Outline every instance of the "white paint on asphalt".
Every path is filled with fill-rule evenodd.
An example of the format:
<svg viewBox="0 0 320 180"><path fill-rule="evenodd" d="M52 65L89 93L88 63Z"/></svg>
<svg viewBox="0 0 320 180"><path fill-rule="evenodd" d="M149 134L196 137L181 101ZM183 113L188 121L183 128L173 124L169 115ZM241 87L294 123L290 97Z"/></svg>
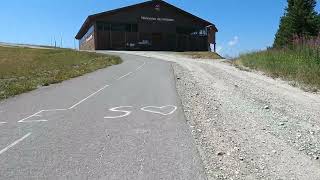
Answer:
<svg viewBox="0 0 320 180"><path fill-rule="evenodd" d="M42 115L39 115L43 112L48 112L61 111L65 111L68 109L50 109L48 110L41 110L38 112L34 114L23 119L18 121L18 123L24 123L39 122L46 122L49 121L44 119L40 120L29 120L33 117L42 117Z"/></svg>
<svg viewBox="0 0 320 180"><path fill-rule="evenodd" d="M41 110L38 112L32 115L18 121L18 123L22 123L39 122L45 122L49 120L27 120L33 117L41 117L40 113L45 112L58 111L62 111L71 110L75 108L79 105L84 102L98 93L111 85L106 85L104 86L95 92L91 94L85 98L73 105L67 109L57 109L45 110ZM130 72L126 74L117 79L118 80L123 79L123 78L128 76L132 74L134 72ZM137 68L136 71L138 71L147 63L145 62Z"/></svg>
<svg viewBox="0 0 320 180"><path fill-rule="evenodd" d="M122 106L118 107L115 107L108 110L111 111L116 112L120 112L124 113L123 115L115 116L107 116L103 118L107 119L112 119L125 117L131 114L131 111L122 110L118 110L118 109L127 108L132 108L132 106Z"/></svg>
<svg viewBox="0 0 320 180"><path fill-rule="evenodd" d="M75 104L69 108L68 109L70 110L76 107L82 103L90 98L101 91L110 86L111 85L105 85L105 86L101 88L97 91L88 96L82 100Z"/></svg>
<svg viewBox="0 0 320 180"><path fill-rule="evenodd" d="M2 124L6 124L8 122L0 122L0 127L1 125Z"/></svg>
<svg viewBox="0 0 320 180"><path fill-rule="evenodd" d="M18 123L28 123L41 122L46 122L49 120L41 119L39 120L34 120L22 121Z"/></svg>
<svg viewBox="0 0 320 180"><path fill-rule="evenodd" d="M42 110L43 112L47 112L60 111L65 111L69 109L50 109L48 110Z"/></svg>
<svg viewBox="0 0 320 180"><path fill-rule="evenodd" d="M25 118L18 121L18 123L22 123L31 122L35 122L31 120L32 121L26 121L26 120L39 115L42 111L43 113L43 110L42 110L38 112ZM41 122L43 121L39 121L37 122Z"/></svg>
<svg viewBox="0 0 320 180"><path fill-rule="evenodd" d="M146 63L145 61L142 65L137 68L136 67L136 71L139 71Z"/></svg>
<svg viewBox="0 0 320 180"><path fill-rule="evenodd" d="M45 112L63 111L65 111L73 109L82 103L98 93L106 88L110 86L111 85L105 85L105 86L101 88L95 92L91 94L85 98L75 104L69 108L67 109L53 109L45 110L41 110L38 112L25 118L18 121L18 123L23 123L40 122L44 122L49 121L44 119L42 120L28 120L31 119L33 117L41 117L40 113Z"/></svg>
<svg viewBox="0 0 320 180"><path fill-rule="evenodd" d="M13 143L1 150L0 151L0 155L7 151L8 150L22 141L32 134L33 133L29 133L27 134L21 138L13 142Z"/></svg>
<svg viewBox="0 0 320 180"><path fill-rule="evenodd" d="M142 111L151 112L151 113L160 114L165 116L173 114L177 109L177 107L172 105L168 105L166 106L160 106L162 107L154 106L148 106L141 108Z"/></svg>
<svg viewBox="0 0 320 180"><path fill-rule="evenodd" d="M132 72L130 72L126 74L117 79L118 80L120 80L132 74Z"/></svg>

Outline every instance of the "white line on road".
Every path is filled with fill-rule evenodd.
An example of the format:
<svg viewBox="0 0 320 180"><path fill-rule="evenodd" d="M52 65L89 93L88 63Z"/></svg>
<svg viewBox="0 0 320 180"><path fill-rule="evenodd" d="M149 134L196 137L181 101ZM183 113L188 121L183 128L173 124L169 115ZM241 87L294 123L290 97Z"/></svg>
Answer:
<svg viewBox="0 0 320 180"><path fill-rule="evenodd" d="M140 70L146 63L145 61L143 64L136 69L136 71Z"/></svg>
<svg viewBox="0 0 320 180"><path fill-rule="evenodd" d="M69 109L50 109L48 110L42 110L42 112L48 112L61 111L65 111Z"/></svg>
<svg viewBox="0 0 320 180"><path fill-rule="evenodd" d="M118 80L119 80L130 75L131 74L133 73L131 72L130 72L126 74L117 79Z"/></svg>
<svg viewBox="0 0 320 180"><path fill-rule="evenodd" d="M0 151L0 155L8 150L22 141L32 134L33 133L29 133L27 134L21 138L17 140L11 144Z"/></svg>
<svg viewBox="0 0 320 180"><path fill-rule="evenodd" d="M40 122L46 122L49 120L43 120L45 119L41 120L27 120L33 117L41 117L43 116L39 114L43 112L48 112L61 111L65 111L68 109L50 109L48 110L42 110L34 114L23 119L18 121L18 123L25 123Z"/></svg>
<svg viewBox="0 0 320 180"><path fill-rule="evenodd" d="M97 91L93 93L87 97L75 104L69 108L68 109L70 110L74 108L88 99L98 93L103 90L109 86L111 85L106 85Z"/></svg>
<svg viewBox="0 0 320 180"><path fill-rule="evenodd" d="M46 122L49 120L41 119L39 120L34 120L22 121L17 122L19 123L28 123L41 122Z"/></svg>
<svg viewBox="0 0 320 180"><path fill-rule="evenodd" d="M8 122L0 122L0 126L2 124L6 124Z"/></svg>
<svg viewBox="0 0 320 180"><path fill-rule="evenodd" d="M18 121L18 123L24 123L25 121L26 120L32 117L38 116L38 114L39 114L44 111L42 110L38 112L25 118Z"/></svg>
<svg viewBox="0 0 320 180"><path fill-rule="evenodd" d="M105 85L105 86L101 88L95 92L91 94L85 98L73 105L67 109L58 109L42 110L32 115L18 121L19 123L36 122L45 122L49 120L33 120L25 121L33 117L41 117L40 113L44 112L57 111L64 111L73 109L79 105L93 96L111 85ZM123 78L132 74L134 72L130 72L126 74L117 79L118 80L119 80ZM146 63L145 61L143 64L136 69L136 71L140 70Z"/></svg>

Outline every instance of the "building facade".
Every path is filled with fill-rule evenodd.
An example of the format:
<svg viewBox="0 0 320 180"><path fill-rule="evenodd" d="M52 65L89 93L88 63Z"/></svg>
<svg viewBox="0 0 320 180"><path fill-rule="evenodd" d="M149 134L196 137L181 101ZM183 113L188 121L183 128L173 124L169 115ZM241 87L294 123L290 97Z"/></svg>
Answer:
<svg viewBox="0 0 320 180"><path fill-rule="evenodd" d="M210 44L216 45L216 34L218 31L214 24L193 15L172 5L161 0L152 0L146 2L93 15L89 16L84 23L76 36L79 41L79 50L144 50L167 51L206 51L210 50Z"/></svg>

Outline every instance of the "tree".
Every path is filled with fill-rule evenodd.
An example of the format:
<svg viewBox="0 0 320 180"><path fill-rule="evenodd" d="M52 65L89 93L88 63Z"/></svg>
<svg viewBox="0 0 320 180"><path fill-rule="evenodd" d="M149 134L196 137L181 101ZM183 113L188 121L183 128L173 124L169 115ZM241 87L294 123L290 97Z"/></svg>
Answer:
<svg viewBox="0 0 320 180"><path fill-rule="evenodd" d="M318 23L318 29L320 34L320 13L318 16L318 21L317 19Z"/></svg>
<svg viewBox="0 0 320 180"><path fill-rule="evenodd" d="M286 8L284 16L281 18L278 32L276 34L274 43L274 47L282 47L290 45L294 36L303 37L317 36L319 32L320 21L319 20L319 16L315 9L316 4L316 0L288 0L288 7Z"/></svg>

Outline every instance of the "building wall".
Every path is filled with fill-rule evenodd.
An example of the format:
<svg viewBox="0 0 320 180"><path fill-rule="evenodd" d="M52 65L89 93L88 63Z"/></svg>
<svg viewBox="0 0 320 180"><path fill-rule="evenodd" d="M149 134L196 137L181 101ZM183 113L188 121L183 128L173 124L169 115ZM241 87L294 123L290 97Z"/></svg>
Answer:
<svg viewBox="0 0 320 180"><path fill-rule="evenodd" d="M95 50L95 39L93 36L93 38L85 42L81 43L79 48L81 49L79 50Z"/></svg>
<svg viewBox="0 0 320 180"><path fill-rule="evenodd" d="M209 44L213 39L212 37L212 32L208 40L208 34L202 35L190 33L188 34L179 32L179 29L182 30L190 28L199 29L205 29L207 23L199 20L199 19L182 13L175 8L159 2L160 1L154 1L154 2L133 8L117 11L114 13L110 12L105 15L102 14L97 17L93 23L96 27L93 39L80 43L80 49L92 50L95 49L101 50L110 49L115 49L120 50L124 49L129 50L155 50L178 51L205 51L209 50ZM120 24L129 24L137 26L135 31L122 31L112 29L113 25L118 25ZM98 24L101 23L105 24L102 29Z"/></svg>
<svg viewBox="0 0 320 180"><path fill-rule="evenodd" d="M95 43L97 39L96 38L95 26L93 25L88 31L82 38L79 42L79 49L82 50L94 50L96 49L96 45L95 44L97 43Z"/></svg>
<svg viewBox="0 0 320 180"><path fill-rule="evenodd" d="M174 51L207 51L209 45L207 36L201 37L196 37L188 35L171 33L156 33L134 32L123 32L101 31L97 31L97 44L96 49L101 50L113 49L118 50L151 50ZM147 44L138 46L136 45L142 42L146 42ZM151 46L146 45L149 43L151 43Z"/></svg>

